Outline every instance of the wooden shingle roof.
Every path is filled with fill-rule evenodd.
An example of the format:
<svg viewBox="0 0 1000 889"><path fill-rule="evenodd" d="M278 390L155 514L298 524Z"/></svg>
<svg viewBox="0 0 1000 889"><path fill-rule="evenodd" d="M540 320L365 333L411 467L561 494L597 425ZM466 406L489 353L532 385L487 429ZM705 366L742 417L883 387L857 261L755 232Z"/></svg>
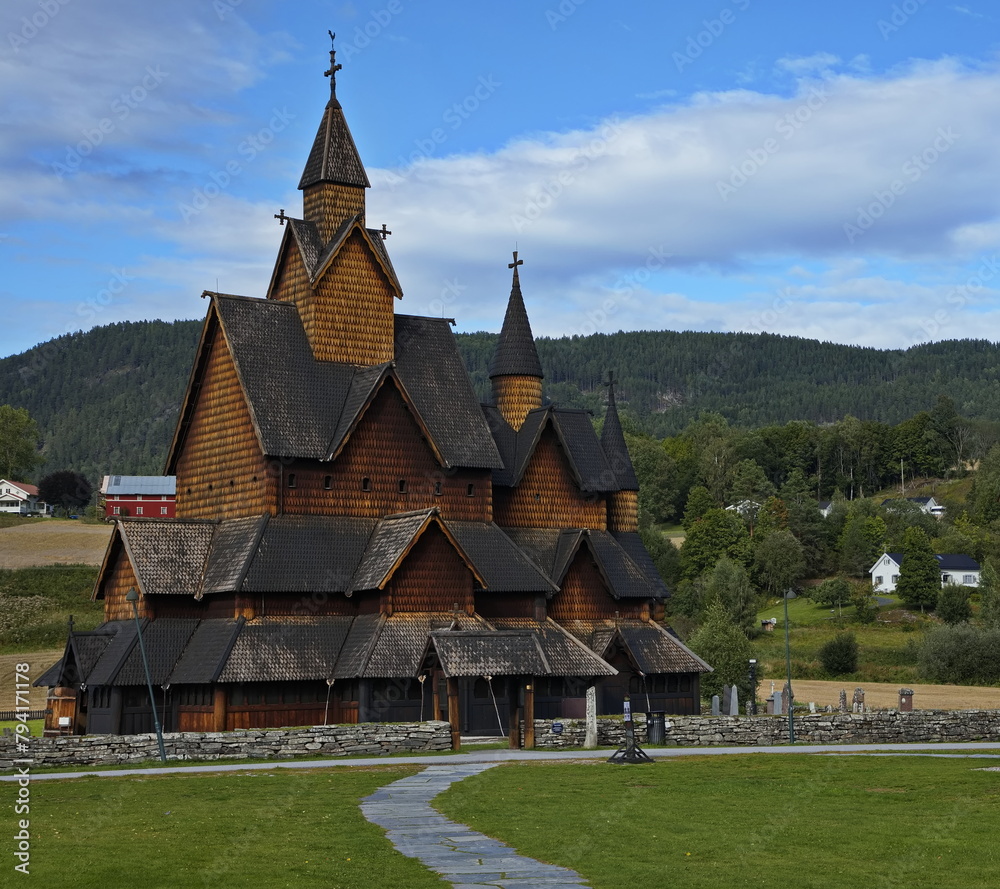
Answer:
<svg viewBox="0 0 1000 889"><path fill-rule="evenodd" d="M614 386L613 381L609 388L609 398L600 440L602 448L610 469L615 475L620 490L638 491L639 485L623 433L615 399Z"/></svg>
<svg viewBox="0 0 1000 889"><path fill-rule="evenodd" d="M370 184L345 118L341 104L332 89L330 99L325 109L298 187L304 189L311 185L324 182L367 188Z"/></svg>
<svg viewBox="0 0 1000 889"><path fill-rule="evenodd" d="M710 672L712 668L702 659L660 625L652 621L631 618L614 620L573 620L564 622L566 630L602 657L608 655L613 643L621 644L638 670L646 674L665 673Z"/></svg>
<svg viewBox="0 0 1000 889"><path fill-rule="evenodd" d="M331 678L341 649L347 636L352 621L352 617L266 617L248 621L242 628L219 678L219 682L245 682L315 680Z"/></svg>
<svg viewBox="0 0 1000 889"><path fill-rule="evenodd" d="M519 279L518 266L515 253L512 286L496 350L489 366L489 376L514 375L542 378L543 374L522 296Z"/></svg>

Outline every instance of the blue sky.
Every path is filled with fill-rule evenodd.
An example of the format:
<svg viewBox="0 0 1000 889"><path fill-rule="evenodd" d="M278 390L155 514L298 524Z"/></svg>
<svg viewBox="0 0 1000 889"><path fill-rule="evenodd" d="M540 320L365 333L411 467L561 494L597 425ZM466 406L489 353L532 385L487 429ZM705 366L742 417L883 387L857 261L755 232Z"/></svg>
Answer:
<svg viewBox="0 0 1000 889"><path fill-rule="evenodd" d="M202 317L204 288L262 296L281 234L274 212L301 213L297 183L327 97L328 28L338 32L338 92L371 180L367 220L394 231L388 245L404 288L400 312L456 317L459 330L499 329L508 291L510 250L520 250L525 298L537 336L631 329L760 330L880 348L965 337L1000 339L1000 62L1000 14L992 4L910 0L815 4L789 0L614 2L607 0L465 3L180 0L148 6L112 0L7 0L0 15L0 264L4 322L1 355L14 354L60 334L120 320Z"/></svg>

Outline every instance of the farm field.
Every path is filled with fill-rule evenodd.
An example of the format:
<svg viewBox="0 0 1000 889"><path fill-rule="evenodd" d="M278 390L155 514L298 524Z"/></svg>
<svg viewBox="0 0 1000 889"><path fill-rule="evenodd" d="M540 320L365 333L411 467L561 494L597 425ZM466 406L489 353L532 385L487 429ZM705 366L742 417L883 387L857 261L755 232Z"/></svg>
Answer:
<svg viewBox="0 0 1000 889"><path fill-rule="evenodd" d="M945 889L984 889L1000 883L1000 850L992 840L1000 824L1000 772L979 771L989 760L749 754L736 756L692 757L641 765L523 763L493 769L455 785L433 803L447 816L515 846L521 854L577 870L597 889L668 885L675 889L753 886L768 889L855 889L860 885Z"/></svg>
<svg viewBox="0 0 1000 889"><path fill-rule="evenodd" d="M820 709L829 704L837 708L841 689L846 691L849 705L855 688L860 687L864 689L866 706L881 709L897 709L900 683L875 683L847 681L795 680L793 672L793 690L796 703L800 706L814 701ZM906 687L914 691L913 705L915 710L924 709L1000 709L1000 688L986 687L906 683ZM773 675L764 680L759 687L759 694L762 700L770 694L770 684L772 680L778 690L784 687L785 676Z"/></svg>
<svg viewBox="0 0 1000 889"><path fill-rule="evenodd" d="M7 710L15 708L15 664L26 663L30 666L30 673L32 682L62 656L64 650L60 648L24 654L0 654L0 710ZM29 705L32 710L41 710L45 708L47 689L31 687L29 694Z"/></svg>
<svg viewBox="0 0 1000 889"><path fill-rule="evenodd" d="M79 521L51 519L30 519L17 524L0 527L0 568L15 569L39 565L72 564L100 565L112 533L112 526L101 524L85 524Z"/></svg>

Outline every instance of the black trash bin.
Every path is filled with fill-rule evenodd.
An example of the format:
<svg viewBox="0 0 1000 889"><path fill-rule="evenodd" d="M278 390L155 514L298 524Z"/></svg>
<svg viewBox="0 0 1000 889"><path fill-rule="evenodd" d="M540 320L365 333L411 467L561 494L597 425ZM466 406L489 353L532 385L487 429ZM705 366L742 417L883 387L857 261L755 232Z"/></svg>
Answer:
<svg viewBox="0 0 1000 889"><path fill-rule="evenodd" d="M665 744L665 711L655 711L646 714L647 720L647 743L650 745L661 745Z"/></svg>

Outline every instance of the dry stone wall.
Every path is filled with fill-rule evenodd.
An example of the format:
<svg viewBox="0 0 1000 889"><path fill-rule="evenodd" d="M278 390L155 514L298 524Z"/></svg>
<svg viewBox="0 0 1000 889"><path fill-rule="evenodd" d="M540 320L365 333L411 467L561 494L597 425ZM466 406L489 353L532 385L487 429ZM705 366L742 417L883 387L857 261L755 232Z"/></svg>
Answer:
<svg viewBox="0 0 1000 889"><path fill-rule="evenodd" d="M196 732L164 734L164 745L168 760L210 761L220 759L283 759L319 755L331 757L351 755L381 756L396 753L413 753L449 750L451 746L450 725L446 722L425 722L320 726L302 729L252 730L222 733ZM0 768L11 769L13 759L30 759L33 766L69 766L135 763L159 760L158 746L155 733L129 736L111 735L69 736L27 739L27 750L15 753L15 740L11 735L0 736Z"/></svg>

